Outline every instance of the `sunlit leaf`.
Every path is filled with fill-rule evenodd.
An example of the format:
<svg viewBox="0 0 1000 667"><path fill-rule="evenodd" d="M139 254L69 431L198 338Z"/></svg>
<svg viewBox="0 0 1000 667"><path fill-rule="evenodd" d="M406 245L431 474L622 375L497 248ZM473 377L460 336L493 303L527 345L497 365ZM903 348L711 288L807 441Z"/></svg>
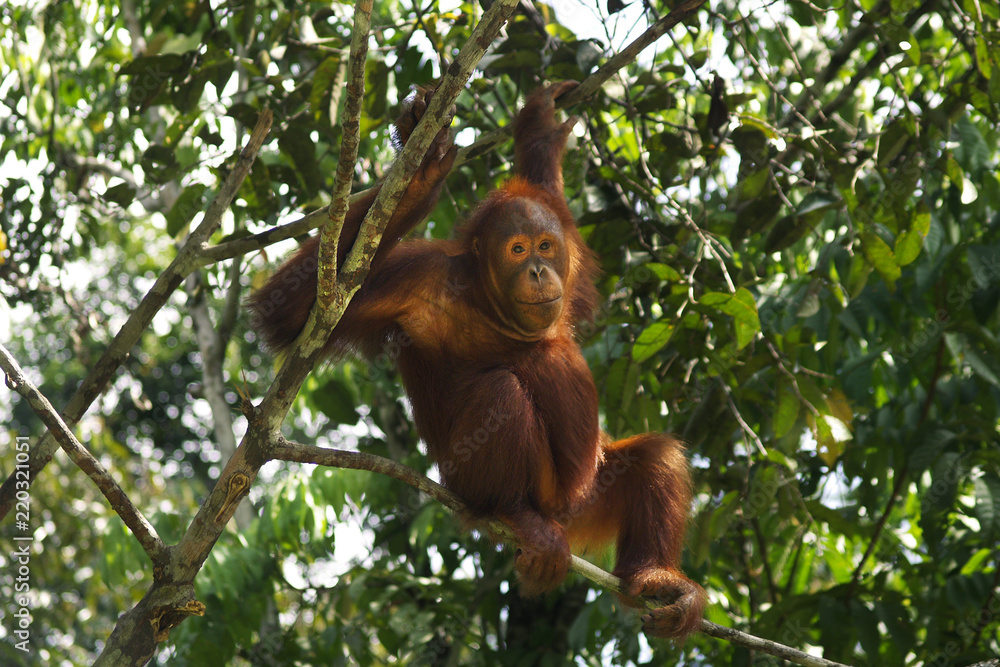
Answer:
<svg viewBox="0 0 1000 667"><path fill-rule="evenodd" d="M668 322L661 321L652 324L642 331L636 340L632 348L632 357L635 362L640 363L650 358L666 345L669 341L674 331L674 325Z"/></svg>

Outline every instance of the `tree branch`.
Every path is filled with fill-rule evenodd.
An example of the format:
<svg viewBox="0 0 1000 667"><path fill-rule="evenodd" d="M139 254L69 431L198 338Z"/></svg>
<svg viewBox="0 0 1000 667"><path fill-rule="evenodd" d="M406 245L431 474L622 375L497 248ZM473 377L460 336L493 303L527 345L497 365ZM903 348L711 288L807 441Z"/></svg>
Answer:
<svg viewBox="0 0 1000 667"><path fill-rule="evenodd" d="M174 260L160 276L118 333L94 368L71 398L65 410L66 419L72 423L79 419L93 401L104 389L111 376L123 362L139 337L187 274L198 265L190 260L196 259L198 249L217 228L246 175L270 128L272 116L270 110L264 110L247 145L242 152L234 168L210 205L201 224L194 230ZM47 433L32 451L29 466L31 481L49 461L58 445ZM13 499L13 480L9 477L0 488L0 519L8 513Z"/></svg>
<svg viewBox="0 0 1000 667"><path fill-rule="evenodd" d="M343 278L352 281L358 276L363 281L370 260L363 259L373 255L385 226L421 163L429 147L449 116L446 112L452 105L466 84L472 72L496 37L519 0L496 0L485 13L443 78L420 121L384 180L380 192L368 213L357 239L341 270Z"/></svg>
<svg viewBox="0 0 1000 667"><path fill-rule="evenodd" d="M580 85L559 98L556 102L556 108L561 109L575 105L592 96L609 79L617 72L634 61L642 51L679 23L690 18L707 0L687 0L677 6L668 14L657 21L621 51L609 58L606 63L591 75L583 80ZM454 166L457 167L469 161L492 151L495 147L511 138L513 133L513 124L508 124L502 128L482 134L472 145L459 150Z"/></svg>
<svg viewBox="0 0 1000 667"><path fill-rule="evenodd" d="M436 500L452 511L466 524L474 517L460 497L441 485L425 477L414 470L395 461L373 454L332 449L289 441L282 438L274 446L270 453L273 459L369 471L388 476L401 481ZM842 664L816 657L790 647L702 619L701 633L809 667L848 667ZM619 578L581 558L572 556L570 569L603 588L622 595L622 583ZM514 542L514 534L508 525L496 519L474 522L492 536L506 542ZM638 601L648 609L656 609L661 603L648 597Z"/></svg>
<svg viewBox="0 0 1000 667"><path fill-rule="evenodd" d="M266 230L260 233L211 246L204 246L199 253L199 267L205 266L243 254L248 254L265 248L287 239L304 235L324 224L329 218L329 208L323 208L310 212L298 220ZM368 190L351 195L351 200L364 195Z"/></svg>
<svg viewBox="0 0 1000 667"><path fill-rule="evenodd" d="M357 289L347 292L337 284L337 263L339 239L349 206L350 189L357 160L360 141L360 121L365 83L364 77L373 0L360 0L355 7L354 26L350 50L347 85L347 97L341 123L343 135L331 203L329 207L329 220L322 230L318 254L317 305L325 310L335 303L337 321L347 302Z"/></svg>
<svg viewBox="0 0 1000 667"><path fill-rule="evenodd" d="M68 424L75 424L98 395L103 392L113 374L124 362L139 338L168 299L190 272L201 266L199 254L203 245L221 223L223 214L228 208L249 171L252 164L269 131L272 121L272 111L264 109L261 114L246 147L242 150L233 169L209 206L201 223L191 234L172 262L160 275L69 401L63 413ZM46 433L31 451L29 463L29 480L33 481L35 477L51 459L59 445L50 433ZM8 514L14 502L15 492L14 476L10 476L0 488L0 520Z"/></svg>
<svg viewBox="0 0 1000 667"><path fill-rule="evenodd" d="M325 342L320 331L308 332L309 326L292 349L259 407L254 407L247 398L243 406L249 425L246 435L226 465L213 489L198 511L181 540L171 551L171 557L141 602L121 616L99 659L97 664L143 664L150 659L157 643L166 639L170 630L188 615L201 613L205 607L191 597L191 582L200 570L227 523L247 494L261 467L284 442L279 430L302 382L318 361ZM355 267L356 274L340 280L345 285L360 285L376 249L383 226L446 117L434 105L449 108L465 84L467 78L504 23L516 0L497 0L479 23L439 88L421 122L411 135L390 176L383 182L382 195L395 189L395 199L385 196L377 213L370 212L362 228L363 242L355 244L346 265ZM204 257L197 255L192 258L192 267L204 262Z"/></svg>
<svg viewBox="0 0 1000 667"><path fill-rule="evenodd" d="M23 396L73 462L89 476L130 530L155 566L160 567L167 554L167 549L154 528L139 511L108 471L79 441L45 396L25 377L22 370L7 349L0 343L0 366L6 374L6 385Z"/></svg>

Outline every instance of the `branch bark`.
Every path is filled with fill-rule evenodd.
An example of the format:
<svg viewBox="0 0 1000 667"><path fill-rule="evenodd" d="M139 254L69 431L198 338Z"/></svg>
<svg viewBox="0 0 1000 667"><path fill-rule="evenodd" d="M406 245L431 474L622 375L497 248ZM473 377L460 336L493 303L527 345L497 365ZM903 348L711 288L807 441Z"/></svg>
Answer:
<svg viewBox="0 0 1000 667"><path fill-rule="evenodd" d="M162 566L168 550L153 527L137 508L107 470L79 441L45 396L25 377L23 371L6 348L0 343L0 367L5 373L7 386L22 395L75 464L87 474L106 498L111 506L135 536L155 567ZM17 476L15 471L11 479Z"/></svg>
<svg viewBox="0 0 1000 667"><path fill-rule="evenodd" d="M356 5L355 20L349 59L347 90L348 95L341 124L343 136L336 174L334 190L329 208L329 222L322 228L319 252L319 262L317 282L317 301L323 309L327 309L336 300L349 299L353 293L342 296L337 289L337 262L339 238L349 206L350 190L354 169L357 162L360 139L360 120L364 90L365 63L367 55L371 13L374 0L363 0Z"/></svg>

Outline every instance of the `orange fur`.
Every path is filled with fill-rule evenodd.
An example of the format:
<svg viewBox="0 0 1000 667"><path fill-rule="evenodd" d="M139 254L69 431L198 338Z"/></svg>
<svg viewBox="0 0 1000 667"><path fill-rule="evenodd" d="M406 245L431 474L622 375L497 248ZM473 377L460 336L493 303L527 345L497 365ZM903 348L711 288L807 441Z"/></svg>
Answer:
<svg viewBox="0 0 1000 667"><path fill-rule="evenodd" d="M680 572L680 555L691 496L688 468L681 445L667 435L645 434L612 442L599 428L597 387L574 336L574 325L591 316L598 303L596 258L583 242L563 195L561 161L571 123L556 123L552 100L574 84L562 83L533 94L515 121L516 177L491 193L450 241L397 241L432 210L453 154L447 137L438 137L402 205L391 220L367 278L330 337L325 351L332 355L356 351L381 364L385 359L398 365L419 430L447 486L464 498L474 514L500 516L512 524L519 546L515 562L523 594L551 591L566 576L571 543L582 548L616 544L616 569L629 594L660 596L666 604L645 617L646 632L661 637L683 637L697 629L704 604L704 592ZM307 242L249 301L257 331L272 349L287 350L304 324L316 293L316 239ZM373 195L352 204L339 242L340 263L354 241ZM399 137L404 143L423 107L414 102L399 120Z"/></svg>

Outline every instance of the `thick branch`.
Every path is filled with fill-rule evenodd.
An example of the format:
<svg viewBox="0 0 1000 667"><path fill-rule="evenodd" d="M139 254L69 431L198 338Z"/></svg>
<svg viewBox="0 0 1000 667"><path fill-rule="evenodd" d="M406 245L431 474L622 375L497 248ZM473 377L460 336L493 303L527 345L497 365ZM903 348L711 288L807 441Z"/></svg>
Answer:
<svg viewBox="0 0 1000 667"><path fill-rule="evenodd" d="M465 518L472 517L465 504L455 493L406 466L391 459L372 454L332 449L290 441L283 439L271 451L272 459L304 463L309 463L331 467L372 471L402 481L441 503L453 512Z"/></svg>
<svg viewBox="0 0 1000 667"><path fill-rule="evenodd" d="M329 207L329 222L323 227L319 249L317 291L317 300L320 308L327 309L336 300L345 304L350 295L342 295L343 290L336 289L338 242L349 206L350 190L360 142L360 121L364 89L364 77L373 0L361 0L355 7L354 26L350 51L347 86L347 97L341 123L343 135L331 203Z"/></svg>
<svg viewBox="0 0 1000 667"><path fill-rule="evenodd" d="M438 87L425 112L382 184L378 195L368 212L355 242L339 272L336 300L320 317L315 308L308 321L271 386L260 407L260 426L271 432L277 432L305 377L319 361L329 331L357 289L363 283L388 221L417 170L431 144L449 116L445 111L451 107L487 48L497 35L518 0L498 0L486 12Z"/></svg>
<svg viewBox="0 0 1000 667"><path fill-rule="evenodd" d="M253 235L211 246L204 247L199 254L198 266L202 267L240 255L255 252L268 247L284 240L301 236L323 225L329 218L329 208L322 208L311 212L299 219L289 223L275 227ZM365 195L368 190L351 195L351 200Z"/></svg>
<svg viewBox="0 0 1000 667"><path fill-rule="evenodd" d="M328 207L329 217L321 232L317 273L317 296L307 321L285 363L277 375L261 406L262 424L268 433L276 432L282 422L304 379L319 361L329 333L337 324L351 299L360 287L363 280L338 280L337 263L339 238L348 209L349 191L360 139L360 119L364 89L364 75L372 0L361 0L356 7L348 79L348 95L342 120L343 134L332 204ZM370 262L374 252L366 259L366 266Z"/></svg>
<svg viewBox="0 0 1000 667"><path fill-rule="evenodd" d="M433 140L450 116L447 112L465 86L472 72L496 37L519 0L496 0L485 13L443 78L420 121L388 174L376 199L368 213L357 239L341 270L341 276L347 281L360 284L367 274L369 264L388 221L422 161Z"/></svg>
<svg viewBox="0 0 1000 667"><path fill-rule="evenodd" d="M166 548L153 527L139 511L107 470L79 441L48 400L24 375L22 370L7 349L0 343L0 366L6 375L6 383L13 390L22 395L76 465L87 474L107 499L112 507L131 531L153 563L159 567L166 554Z"/></svg>

